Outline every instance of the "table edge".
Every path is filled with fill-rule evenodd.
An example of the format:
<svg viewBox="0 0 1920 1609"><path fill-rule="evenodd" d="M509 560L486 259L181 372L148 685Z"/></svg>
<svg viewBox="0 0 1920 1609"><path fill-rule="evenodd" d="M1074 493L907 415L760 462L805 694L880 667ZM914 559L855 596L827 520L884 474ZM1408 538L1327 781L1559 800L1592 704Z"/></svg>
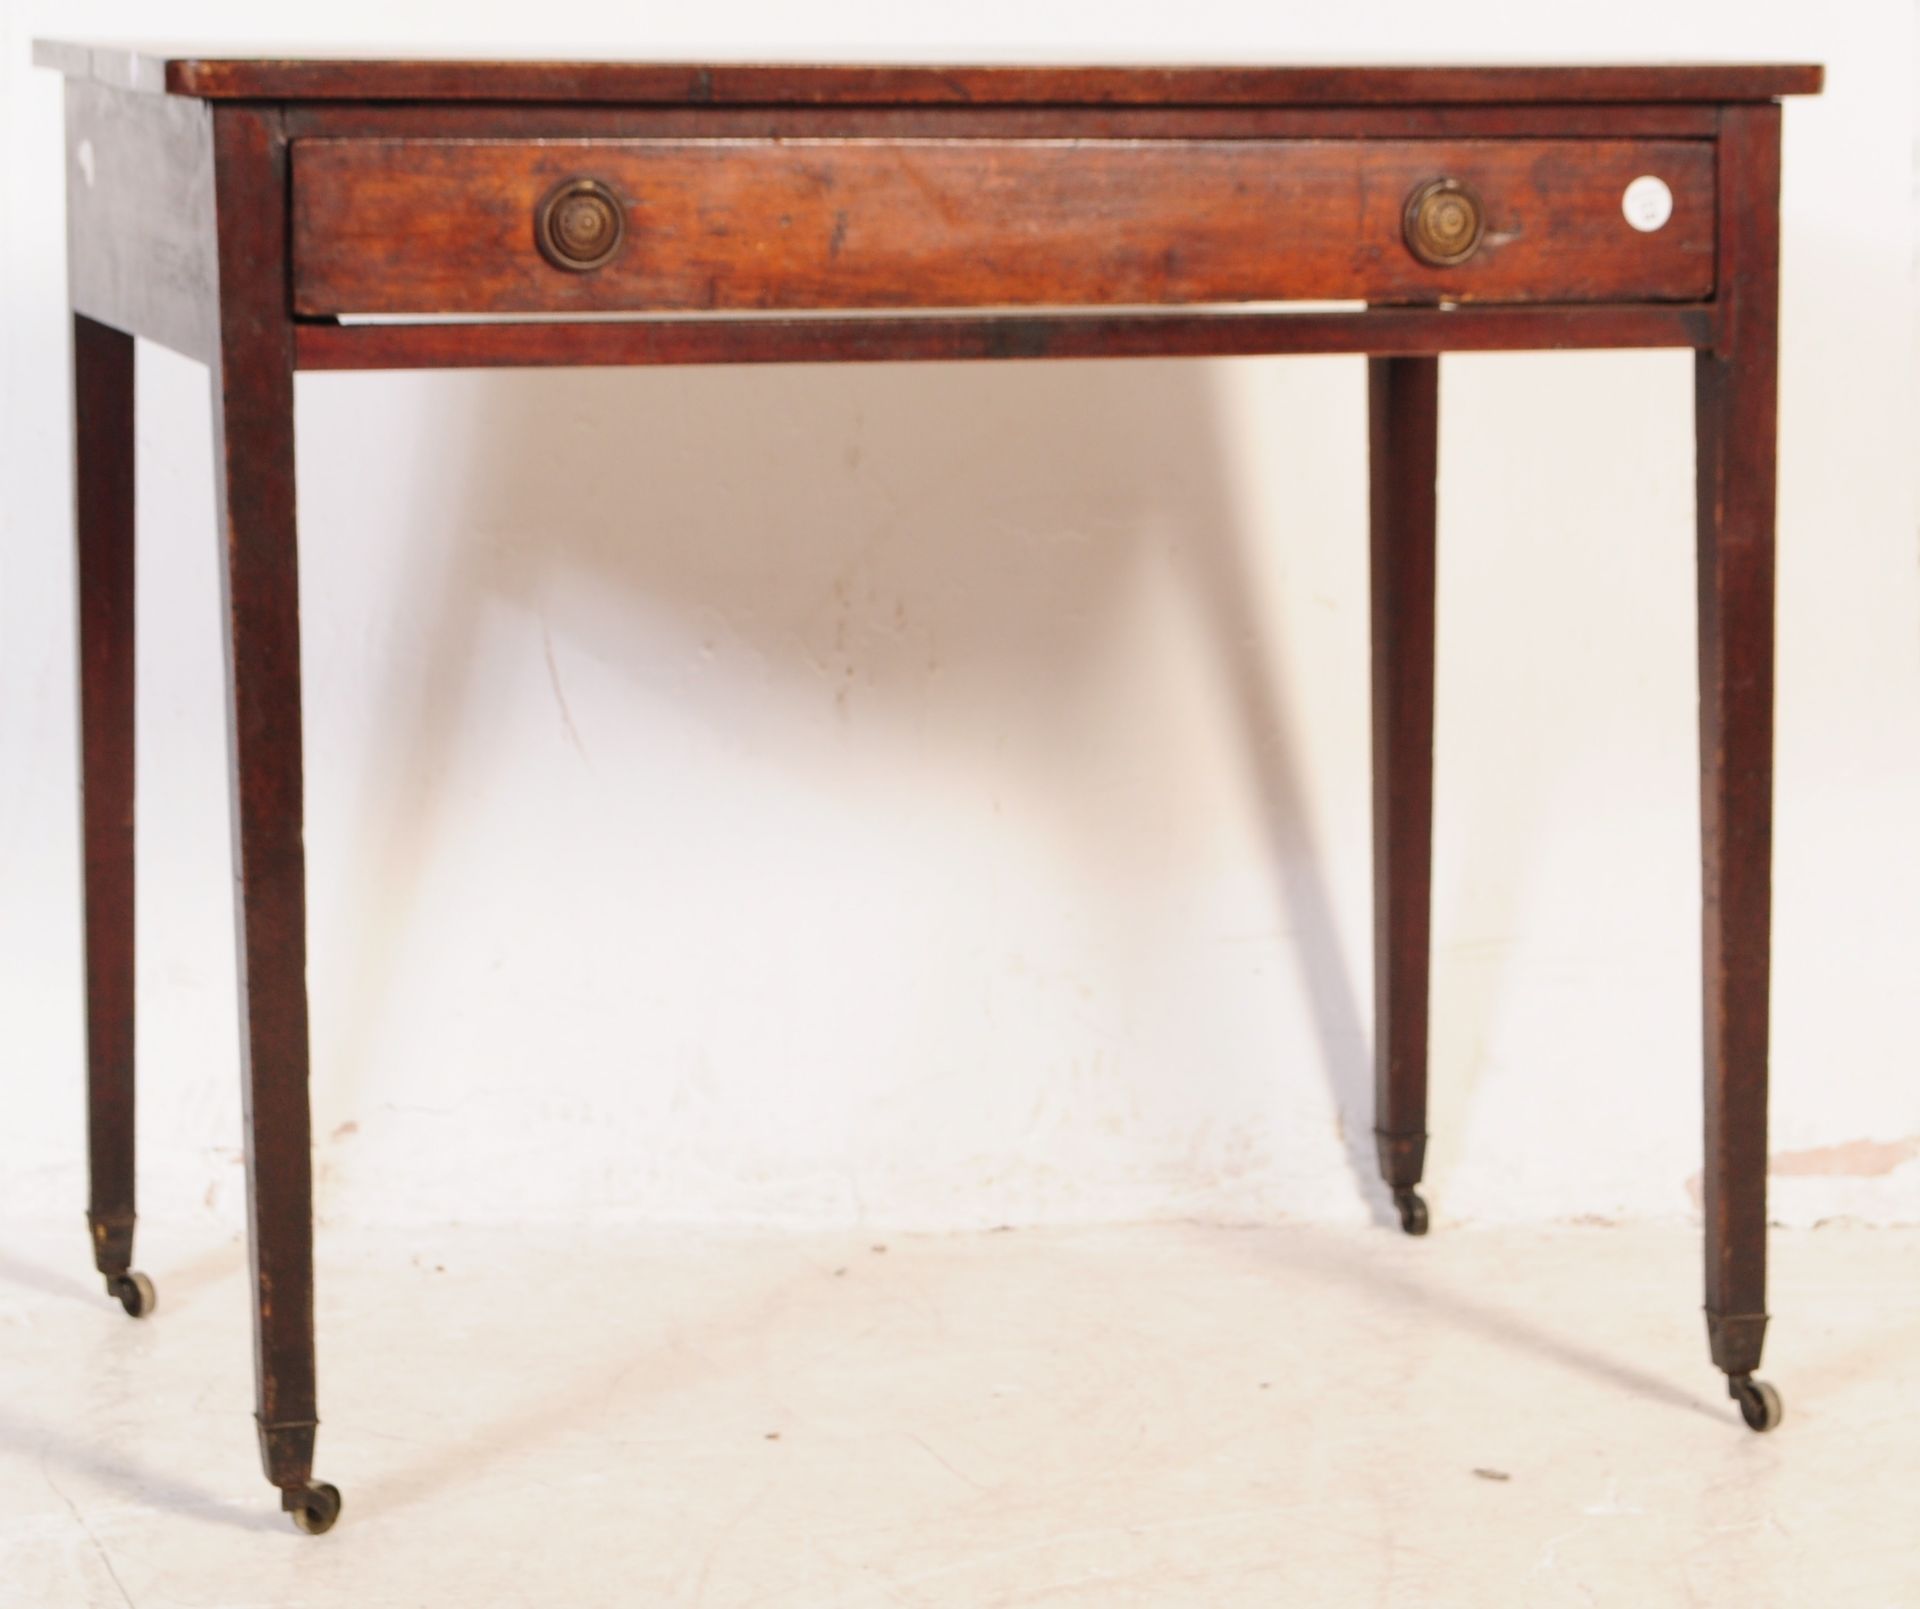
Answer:
<svg viewBox="0 0 1920 1609"><path fill-rule="evenodd" d="M308 57L177 55L158 49L42 38L33 42L34 64L119 89L200 99L624 103L636 105L1201 106L1233 107L1644 103L1764 101L1822 91L1825 68L1811 63L1296 65L1046 65L795 63Z"/></svg>

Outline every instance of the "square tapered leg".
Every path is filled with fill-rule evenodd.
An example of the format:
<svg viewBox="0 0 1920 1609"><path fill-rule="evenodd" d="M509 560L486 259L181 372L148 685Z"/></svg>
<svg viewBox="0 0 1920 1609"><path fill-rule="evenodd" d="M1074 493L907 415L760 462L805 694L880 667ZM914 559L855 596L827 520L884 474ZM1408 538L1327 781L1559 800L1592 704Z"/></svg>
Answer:
<svg viewBox="0 0 1920 1609"><path fill-rule="evenodd" d="M145 1316L156 1305L152 1284L131 1267L135 1219L135 678L134 337L78 313L73 318L74 457L81 812L84 896L89 1192L87 1216L97 1270L130 1315Z"/></svg>
<svg viewBox="0 0 1920 1609"><path fill-rule="evenodd" d="M1425 1234L1428 1211L1416 1188L1422 1177L1426 1140L1434 691L1438 358L1374 358L1369 362L1372 727L1375 975L1375 1132L1380 1168L1408 1234Z"/></svg>

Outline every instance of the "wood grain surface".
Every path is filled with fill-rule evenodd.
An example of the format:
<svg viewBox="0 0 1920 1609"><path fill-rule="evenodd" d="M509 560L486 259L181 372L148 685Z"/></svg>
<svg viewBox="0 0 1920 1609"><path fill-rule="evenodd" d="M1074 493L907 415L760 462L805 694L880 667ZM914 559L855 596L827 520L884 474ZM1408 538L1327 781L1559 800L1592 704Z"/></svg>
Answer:
<svg viewBox="0 0 1920 1609"><path fill-rule="evenodd" d="M77 620L89 1179L88 1217L98 1271L112 1280L130 1269L136 1211L135 984L135 342L131 336L77 312L72 318L74 458Z"/></svg>
<svg viewBox="0 0 1920 1609"><path fill-rule="evenodd" d="M1758 1367L1767 1323L1766 1276L1774 690L1775 546L1777 468L1780 116L1778 107L1742 108L1726 111L1720 212L1729 277L1720 345L1696 356L1697 569L1703 910L1705 1303L1714 1361L1732 1377L1746 1376Z"/></svg>
<svg viewBox="0 0 1920 1609"><path fill-rule="evenodd" d="M1198 304L1332 298L1401 302L1701 299L1714 286L1713 146L1703 141L1186 141L698 140L494 141L354 139L294 142L294 302L297 313L440 313ZM602 181L627 208L627 242L610 264L584 275L553 267L534 245L534 213L552 187L578 175ZM1442 175L1471 183L1486 205L1486 243L1470 262L1437 270L1415 260L1402 241L1402 208L1414 187ZM1619 205L1625 185L1642 173L1662 176L1676 196L1672 222L1650 235L1629 227Z"/></svg>
<svg viewBox="0 0 1920 1609"><path fill-rule="evenodd" d="M340 370L1006 360L1355 354L1429 355L1450 351L1709 348L1718 340L1719 309L1713 304L1379 308L1347 312L1251 311L904 315L686 316L601 320L301 322L296 327L296 362L301 369Z"/></svg>
<svg viewBox="0 0 1920 1609"><path fill-rule="evenodd" d="M1470 104L1355 106L952 105L948 104L699 106L557 102L485 103L442 101L308 101L287 106L287 126L290 137L485 138L730 138L1225 139L1715 138L1720 128L1718 107L1690 103Z"/></svg>
<svg viewBox="0 0 1920 1609"><path fill-rule="evenodd" d="M226 106L216 109L214 129L219 266L219 347L213 366L213 432L223 591L245 1155L253 1282L258 1434L266 1474L284 1492L301 1493L310 1479L316 1421L309 1073L299 579L296 526L292 325L285 306L286 140L275 108Z"/></svg>
<svg viewBox="0 0 1920 1609"><path fill-rule="evenodd" d="M1382 1179L1398 1196L1421 1183L1427 1142L1436 614L1436 555L1440 368L1439 357L1375 357L1369 363L1370 686L1372 715L1375 1139Z"/></svg>
<svg viewBox="0 0 1920 1609"><path fill-rule="evenodd" d="M35 61L77 77L90 77L126 88L213 98L270 99L535 100L686 104L896 104L1237 105L1635 101L1739 102L1819 91L1823 69L1814 65L1725 63L1586 65L1075 65L706 63L599 60L468 60L315 53L269 57L203 53L169 46L49 41L36 41Z"/></svg>

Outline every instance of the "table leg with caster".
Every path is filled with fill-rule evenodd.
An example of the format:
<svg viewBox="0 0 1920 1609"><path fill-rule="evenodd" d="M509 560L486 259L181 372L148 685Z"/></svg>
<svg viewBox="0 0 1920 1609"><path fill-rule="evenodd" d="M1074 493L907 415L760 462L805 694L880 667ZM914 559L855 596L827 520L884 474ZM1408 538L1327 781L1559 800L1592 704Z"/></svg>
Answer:
<svg viewBox="0 0 1920 1609"><path fill-rule="evenodd" d="M1738 286L1718 346L1696 356L1696 403L1703 864L1705 1295L1711 1353L1749 1427L1762 1432L1780 1424L1783 1407L1774 1389L1756 1378L1766 1326L1767 1144L1774 595L1779 108L1756 104L1722 110L1720 248Z"/></svg>
<svg viewBox="0 0 1920 1609"><path fill-rule="evenodd" d="M1396 357L1369 360L1372 716L1375 975L1375 1136L1380 1168L1406 1234L1424 1235L1429 1225L1426 1204L1418 1192L1426 1146L1435 603L1434 598L1438 427L1438 358Z"/></svg>
<svg viewBox="0 0 1920 1609"><path fill-rule="evenodd" d="M145 1317L156 1305L149 1278L131 1268L135 1221L135 843L135 678L134 337L76 313L72 330L78 663L85 942L89 1195L87 1218L95 1263L108 1291L132 1317Z"/></svg>
<svg viewBox="0 0 1920 1609"><path fill-rule="evenodd" d="M287 310L286 142L277 111L235 104L215 110L214 143L221 327L212 383L223 567L239 949L242 1063L260 1445L265 1472L302 1531L325 1532L340 1512L339 1492L312 1479L316 1411L308 1010L306 988L301 679L294 461L293 335Z"/></svg>

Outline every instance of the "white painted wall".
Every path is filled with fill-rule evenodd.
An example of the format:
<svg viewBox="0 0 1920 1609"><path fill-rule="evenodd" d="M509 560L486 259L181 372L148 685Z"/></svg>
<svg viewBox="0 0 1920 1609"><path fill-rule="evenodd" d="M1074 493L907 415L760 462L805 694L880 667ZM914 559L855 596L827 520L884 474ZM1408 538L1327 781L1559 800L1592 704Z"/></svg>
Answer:
<svg viewBox="0 0 1920 1609"><path fill-rule="evenodd" d="M1346 360L301 378L315 1110L324 1212L336 1220L531 1217L934 1226L1174 1216L1359 1219L1372 1191L1362 363ZM1337 6L969 4L383 5L341 0L274 13L287 38L531 52L743 57L1824 59L1832 91L1787 111L1775 1065L1779 1216L1919 1219L1920 581L1915 569L1914 16L1908 0L1843 5ZM1697 897L1689 358L1672 353L1450 358L1445 380L1432 1169L1438 1211L1482 1219L1687 1214L1698 1146ZM0 538L0 1216L79 1212L82 1125L59 83L26 65L33 33L258 39L259 3L9 3L4 16L4 536ZM143 348L140 371L142 1210L237 1215L239 1120L206 379L191 363Z"/></svg>

